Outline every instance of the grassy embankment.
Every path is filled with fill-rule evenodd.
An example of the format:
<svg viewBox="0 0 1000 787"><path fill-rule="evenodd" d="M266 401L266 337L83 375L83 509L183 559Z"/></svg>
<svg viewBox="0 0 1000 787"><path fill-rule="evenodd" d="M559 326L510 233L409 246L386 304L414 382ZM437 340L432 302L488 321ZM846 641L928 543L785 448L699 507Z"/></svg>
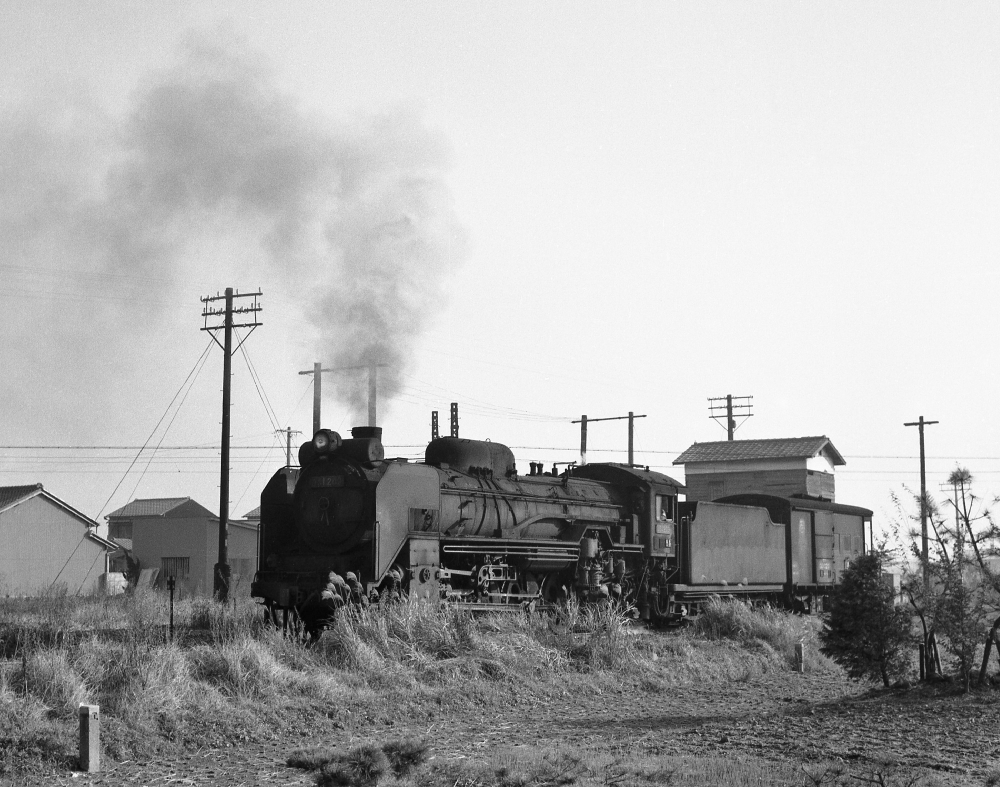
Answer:
<svg viewBox="0 0 1000 787"><path fill-rule="evenodd" d="M341 747L288 750L293 764L315 770L318 784L363 783L367 775L386 785L485 785L674 783L695 784L803 784L799 768L642 755L621 741L586 754L554 739L516 752L423 762L432 739L405 734L407 719L440 720L440 729L463 723L469 711L513 707L629 687L631 693L668 693L673 687L711 685L724 692L726 684L793 668L795 643L807 643L806 671L839 674L839 669L819 654L815 621L724 602L710 607L697 625L676 635L637 631L610 610L573 611L561 622L518 614L482 617L410 603L345 616L309 649L262 625L259 608L247 600L224 606L205 600L187 600L176 605L177 635L173 644L166 641L167 601L161 593L109 598L50 598L0 601L0 636L5 658L0 674L0 775L72 769L76 763L78 705L100 704L104 758L139 760L207 746L252 745L256 741L298 739L310 728L323 731L315 744L329 743L339 734Z"/></svg>

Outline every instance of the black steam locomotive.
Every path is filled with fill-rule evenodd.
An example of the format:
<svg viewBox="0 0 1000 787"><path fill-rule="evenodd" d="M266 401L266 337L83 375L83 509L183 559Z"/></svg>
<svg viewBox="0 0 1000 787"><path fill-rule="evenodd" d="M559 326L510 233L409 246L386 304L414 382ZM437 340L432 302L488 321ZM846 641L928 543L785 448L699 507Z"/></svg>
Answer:
<svg viewBox="0 0 1000 787"><path fill-rule="evenodd" d="M459 603L478 610L554 605L572 598L585 602L616 600L633 608L641 619L664 624L680 622L712 594L765 597L804 607L829 592L845 562L865 549L866 510L821 501L753 495L717 502L679 503L680 482L647 468L620 464L588 464L550 472L533 462L527 475L518 474L511 449L497 443L445 437L429 442L423 463L385 458L379 427L357 427L349 440L323 429L299 449L300 467L279 469L262 492L258 570L251 588L276 618L280 612L310 621L330 573L352 574L372 598L392 588L420 598Z"/></svg>

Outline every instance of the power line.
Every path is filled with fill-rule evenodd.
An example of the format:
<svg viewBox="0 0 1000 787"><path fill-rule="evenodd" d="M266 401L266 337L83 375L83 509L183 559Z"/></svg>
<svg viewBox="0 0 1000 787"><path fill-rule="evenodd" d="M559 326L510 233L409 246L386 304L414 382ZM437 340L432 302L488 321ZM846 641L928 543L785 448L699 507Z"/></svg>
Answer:
<svg viewBox="0 0 1000 787"><path fill-rule="evenodd" d="M268 397L263 389L263 385L249 356L244 346L243 341L240 341L238 346L241 351L251 376L252 381L272 426L276 430L280 430L279 422ZM237 330L237 338L239 338L239 333Z"/></svg>
<svg viewBox="0 0 1000 787"><path fill-rule="evenodd" d="M125 479L160 426L178 397L203 363L211 347L212 341L209 341L202 353L174 396L147 439L109 496L95 518L99 518L121 486Z"/></svg>
<svg viewBox="0 0 1000 787"><path fill-rule="evenodd" d="M207 348L202 357L200 366L197 367L194 376L183 395L161 436L159 442L153 452L150 456L142 473L134 486L130 497L134 497L136 492L151 464L157 450L162 443L171 428L193 387L201 371L204 367L208 356Z"/></svg>

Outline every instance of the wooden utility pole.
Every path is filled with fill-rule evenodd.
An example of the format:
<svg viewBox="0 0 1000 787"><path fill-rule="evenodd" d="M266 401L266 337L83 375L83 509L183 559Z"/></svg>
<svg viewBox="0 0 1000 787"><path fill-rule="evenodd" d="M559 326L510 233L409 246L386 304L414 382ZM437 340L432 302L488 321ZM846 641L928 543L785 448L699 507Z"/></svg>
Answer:
<svg viewBox="0 0 1000 787"><path fill-rule="evenodd" d="M297 435L302 433L297 430L292 430L289 426L284 430L276 430L276 434L284 434L286 437L286 467L291 467L291 438L293 434Z"/></svg>
<svg viewBox="0 0 1000 787"><path fill-rule="evenodd" d="M636 415L630 411L627 416L596 418L590 418L586 415L582 415L580 420L571 423L581 423L581 465L586 465L587 443L587 428L589 423L614 420L628 420L628 466L634 465L634 419L648 417L645 415Z"/></svg>
<svg viewBox="0 0 1000 787"><path fill-rule="evenodd" d="M734 441L734 433L737 427L735 416L746 418L752 417L752 396L737 396L727 395L723 397L717 397L709 398L710 408L710 418L719 421L723 416L723 409L725 413L727 436L728 441Z"/></svg>
<svg viewBox="0 0 1000 787"><path fill-rule="evenodd" d="M326 373L364 369L369 371L368 384L368 426L377 426L377 413L376 409L377 391L377 368L386 368L389 364L379 364L373 363L348 367L325 368L317 361L311 370L300 371L299 375L313 375L314 381L313 412L313 435L321 429L321 374Z"/></svg>
<svg viewBox="0 0 1000 787"><path fill-rule="evenodd" d="M258 299L263 294L259 291L251 293L234 293L233 288L227 288L224 295L202 297L204 325L201 330L209 331L214 340L224 351L221 453L220 504L218 550L218 561L214 567L213 591L220 601L228 600L231 572L228 560L229 477L230 445L231 363L232 352L232 332L234 328L246 327L251 329L237 347L241 345L255 328L261 325L256 316L261 310ZM234 298L254 298L252 305L234 308ZM234 323L234 313L250 315L251 322ZM215 333L221 329L224 333L224 342L220 343ZM209 305L224 300L224 307L220 309ZM215 321L222 319L222 325L209 323L210 317Z"/></svg>
<svg viewBox="0 0 1000 787"><path fill-rule="evenodd" d="M920 472L920 504L921 526L921 556L925 590L929 585L929 573L927 569L929 557L928 542L926 483L924 427L939 423L938 421L925 421L922 414L917 422L904 423L904 426L917 426L919 430Z"/></svg>

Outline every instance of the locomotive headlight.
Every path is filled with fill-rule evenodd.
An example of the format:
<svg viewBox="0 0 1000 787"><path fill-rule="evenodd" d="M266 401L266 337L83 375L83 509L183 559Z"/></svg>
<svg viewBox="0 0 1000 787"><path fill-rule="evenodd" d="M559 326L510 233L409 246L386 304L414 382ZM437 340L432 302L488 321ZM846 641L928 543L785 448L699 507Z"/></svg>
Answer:
<svg viewBox="0 0 1000 787"><path fill-rule="evenodd" d="M324 429L319 431L315 434L312 442L314 447L318 454L324 454L332 452L339 448L342 442L340 435L336 432Z"/></svg>

